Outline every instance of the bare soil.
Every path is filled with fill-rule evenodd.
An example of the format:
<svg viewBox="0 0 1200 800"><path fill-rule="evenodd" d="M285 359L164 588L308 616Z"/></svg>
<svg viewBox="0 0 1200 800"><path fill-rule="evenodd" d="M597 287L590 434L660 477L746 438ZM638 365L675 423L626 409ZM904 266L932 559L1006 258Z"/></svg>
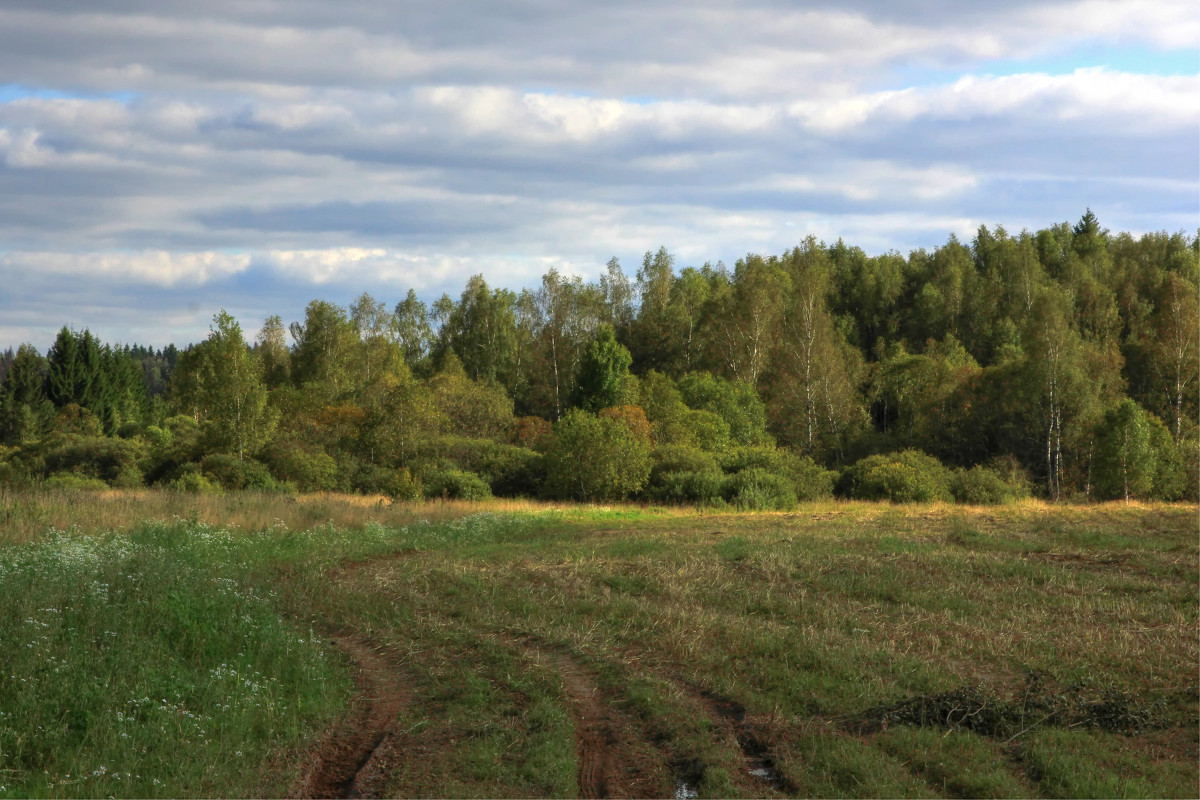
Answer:
<svg viewBox="0 0 1200 800"><path fill-rule="evenodd" d="M350 711L344 719L327 733L315 752L309 769L293 793L297 797L331 798L376 797L386 781L390 749L387 745L393 734L392 727L398 715L411 699L411 690L403 679L401 670L377 645L357 637L337 635L331 641L354 662L356 693Z"/></svg>

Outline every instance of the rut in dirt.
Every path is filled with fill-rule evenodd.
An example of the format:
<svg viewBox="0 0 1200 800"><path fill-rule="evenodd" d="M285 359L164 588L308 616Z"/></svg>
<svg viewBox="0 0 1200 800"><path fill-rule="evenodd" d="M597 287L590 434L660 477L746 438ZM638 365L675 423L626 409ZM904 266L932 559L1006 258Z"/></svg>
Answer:
<svg viewBox="0 0 1200 800"><path fill-rule="evenodd" d="M354 662L356 695L350 712L345 719L328 733L315 754L310 769L294 793L298 797L327 798L378 797L386 778L393 722L411 699L411 691L402 679L397 666L381 653L380 648L365 640L349 636L334 636L331 641Z"/></svg>
<svg viewBox="0 0 1200 800"><path fill-rule="evenodd" d="M731 699L706 691L698 691L698 698L714 719L723 720L732 728L735 738L743 756L746 771L749 775L778 792L792 795L796 788L779 773L769 749L764 743L756 722L741 704Z"/></svg>
<svg viewBox="0 0 1200 800"><path fill-rule="evenodd" d="M669 796L671 783L665 757L642 737L635 721L614 706L611 700L599 686L594 671L567 653L557 649L543 648L524 640L521 644L535 661L546 663L558 673L575 722L578 784L579 796L590 799L615 797L646 798Z"/></svg>

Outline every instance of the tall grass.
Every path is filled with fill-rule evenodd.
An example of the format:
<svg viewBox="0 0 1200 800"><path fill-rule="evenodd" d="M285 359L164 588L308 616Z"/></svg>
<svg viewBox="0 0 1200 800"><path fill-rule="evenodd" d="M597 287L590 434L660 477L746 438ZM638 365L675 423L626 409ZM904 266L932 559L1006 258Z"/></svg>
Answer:
<svg viewBox="0 0 1200 800"><path fill-rule="evenodd" d="M146 524L125 535L89 536L54 530L33 544L0 550L0 695L0 796L186 796L280 792L289 776L271 773L271 755L301 742L339 710L349 689L344 672L331 663L317 635L281 621L271 597L248 582L233 532L200 524Z"/></svg>

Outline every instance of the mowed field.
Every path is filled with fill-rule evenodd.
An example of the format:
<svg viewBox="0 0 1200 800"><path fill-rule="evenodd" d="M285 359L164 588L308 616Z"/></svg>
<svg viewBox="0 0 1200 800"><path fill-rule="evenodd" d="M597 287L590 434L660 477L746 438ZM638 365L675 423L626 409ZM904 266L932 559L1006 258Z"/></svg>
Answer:
<svg viewBox="0 0 1200 800"><path fill-rule="evenodd" d="M633 507L559 507L529 503L394 505L373 499L327 496L6 493L0 492L0 796L484 796L1193 797L1198 795L1198 519L1196 506L1052 506L1036 503L992 508L826 503L783 514L714 513Z"/></svg>

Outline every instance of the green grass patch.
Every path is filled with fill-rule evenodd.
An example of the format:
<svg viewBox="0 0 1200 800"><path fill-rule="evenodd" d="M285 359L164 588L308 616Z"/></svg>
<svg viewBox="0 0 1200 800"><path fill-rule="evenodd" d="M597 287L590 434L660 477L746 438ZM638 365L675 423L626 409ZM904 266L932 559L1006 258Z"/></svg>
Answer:
<svg viewBox="0 0 1200 800"><path fill-rule="evenodd" d="M385 506L349 511L326 497L269 524L215 525L200 505L168 522L132 524L119 533L50 533L0 550L0 632L0 793L38 796L250 795L286 792L309 743L344 709L351 689L346 667L323 634L334 630L379 645L410 683L412 700L393 725L397 750L381 790L401 796L568 796L579 792L575 742L579 713L557 657L589 673L614 720L614 747L668 787L680 779L702 796L763 796L778 792L749 773L754 758L768 757L791 793L806 796L1191 796L1197 793L1198 582L1194 508L1051 508L1024 504L981 510L829 503L784 514L689 513L632 507L484 509L448 505L427 521ZM6 508L25 525L44 509L15 496Z"/></svg>

